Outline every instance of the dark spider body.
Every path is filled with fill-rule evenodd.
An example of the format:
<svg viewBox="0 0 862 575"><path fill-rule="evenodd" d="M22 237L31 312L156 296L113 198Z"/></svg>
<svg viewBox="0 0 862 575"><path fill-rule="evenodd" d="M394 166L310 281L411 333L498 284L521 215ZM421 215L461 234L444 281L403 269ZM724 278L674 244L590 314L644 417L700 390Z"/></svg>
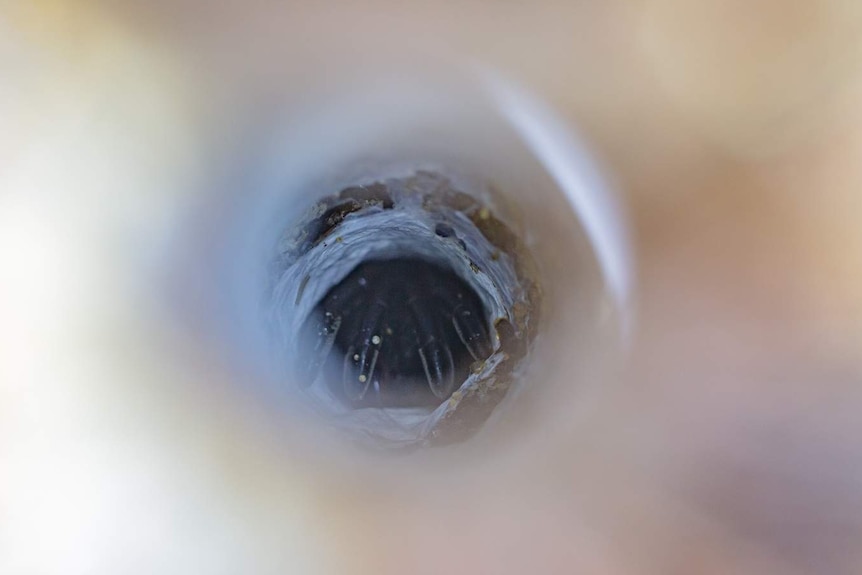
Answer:
<svg viewBox="0 0 862 575"><path fill-rule="evenodd" d="M448 398L467 377L473 362L486 360L493 352L484 306L474 291L452 271L424 260L405 258L362 262L317 304L308 324L315 334L304 358L306 383L310 384L321 368L329 369L331 376L326 378L331 391L351 407L414 407L433 406Z"/></svg>

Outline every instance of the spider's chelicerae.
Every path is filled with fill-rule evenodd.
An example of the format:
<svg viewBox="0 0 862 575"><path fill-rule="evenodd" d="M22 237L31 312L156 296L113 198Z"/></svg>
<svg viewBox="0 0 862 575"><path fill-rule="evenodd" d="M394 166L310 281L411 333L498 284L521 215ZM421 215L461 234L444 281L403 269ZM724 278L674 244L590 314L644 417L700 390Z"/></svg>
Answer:
<svg viewBox="0 0 862 575"><path fill-rule="evenodd" d="M344 359L335 363L343 367L340 377L329 379L333 392L354 407L376 406L380 407L434 405L450 396L458 384L465 380L474 361L485 361L493 351L486 311L479 297L465 282L450 270L420 259L401 259L367 261L356 268L326 295L308 321L318 323L317 337L310 340L307 366L322 365L332 353Z"/></svg>

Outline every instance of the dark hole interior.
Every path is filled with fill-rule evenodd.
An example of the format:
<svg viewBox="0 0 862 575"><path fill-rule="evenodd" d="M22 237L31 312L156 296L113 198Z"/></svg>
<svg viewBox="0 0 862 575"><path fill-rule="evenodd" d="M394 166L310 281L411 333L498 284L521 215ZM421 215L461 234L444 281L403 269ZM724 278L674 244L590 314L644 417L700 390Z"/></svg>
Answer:
<svg viewBox="0 0 862 575"><path fill-rule="evenodd" d="M328 292L317 305L311 318L316 324L313 349L325 351L327 362L311 359L316 352L310 348L308 360L325 366L327 383L334 394L351 407L415 407L436 406L450 396L466 379L474 362L486 360L493 351L486 309L475 291L453 271L438 264L415 258L364 261Z"/></svg>

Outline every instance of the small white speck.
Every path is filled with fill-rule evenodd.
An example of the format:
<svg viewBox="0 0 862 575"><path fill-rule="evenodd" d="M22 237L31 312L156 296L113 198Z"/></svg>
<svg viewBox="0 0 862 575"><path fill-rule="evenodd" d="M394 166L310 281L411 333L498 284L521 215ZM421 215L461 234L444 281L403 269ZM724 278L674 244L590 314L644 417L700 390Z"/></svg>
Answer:
<svg viewBox="0 0 862 575"><path fill-rule="evenodd" d="M366 382L367 378L367 376L363 374L361 375L359 375L358 380L363 383Z"/></svg>
<svg viewBox="0 0 862 575"><path fill-rule="evenodd" d="M360 357L360 356L358 353L353 355L353 360L355 361L359 361Z"/></svg>
<svg viewBox="0 0 862 575"><path fill-rule="evenodd" d="M371 339L372 344L377 345L378 345L381 343L381 339L379 335L374 335Z"/></svg>

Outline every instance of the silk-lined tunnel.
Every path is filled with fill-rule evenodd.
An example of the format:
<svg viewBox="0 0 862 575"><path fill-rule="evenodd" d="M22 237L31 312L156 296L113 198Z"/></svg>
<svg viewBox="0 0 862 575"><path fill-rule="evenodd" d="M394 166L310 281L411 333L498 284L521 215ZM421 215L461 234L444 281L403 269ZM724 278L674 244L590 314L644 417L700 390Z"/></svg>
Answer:
<svg viewBox="0 0 862 575"><path fill-rule="evenodd" d="M231 179L213 202L230 202L233 207L215 223L191 223L190 229L216 229L212 243L225 246L207 273L226 279L206 282L218 296L219 307L203 310L203 317L222 321L221 338L236 362L258 372L258 388L282 403L287 417L370 448L406 450L464 441L483 428L498 409L518 410L518 390L552 377L555 371L571 370L574 387L590 388L583 373L611 368L613 354L622 354L632 313L629 296L633 274L627 243L625 215L574 131L563 129L545 102L486 68L421 59L414 63L392 62L358 76L345 69L338 85L306 86L316 103L305 110L302 121L281 122L277 115L247 129L252 161L235 169L255 176L248 181ZM560 344L584 333L580 349L562 355ZM429 70L404 80L405 66ZM567 313L546 317L545 309L565 309ZM499 407L508 396L515 405ZM609 359L603 366L598 349Z"/></svg>

